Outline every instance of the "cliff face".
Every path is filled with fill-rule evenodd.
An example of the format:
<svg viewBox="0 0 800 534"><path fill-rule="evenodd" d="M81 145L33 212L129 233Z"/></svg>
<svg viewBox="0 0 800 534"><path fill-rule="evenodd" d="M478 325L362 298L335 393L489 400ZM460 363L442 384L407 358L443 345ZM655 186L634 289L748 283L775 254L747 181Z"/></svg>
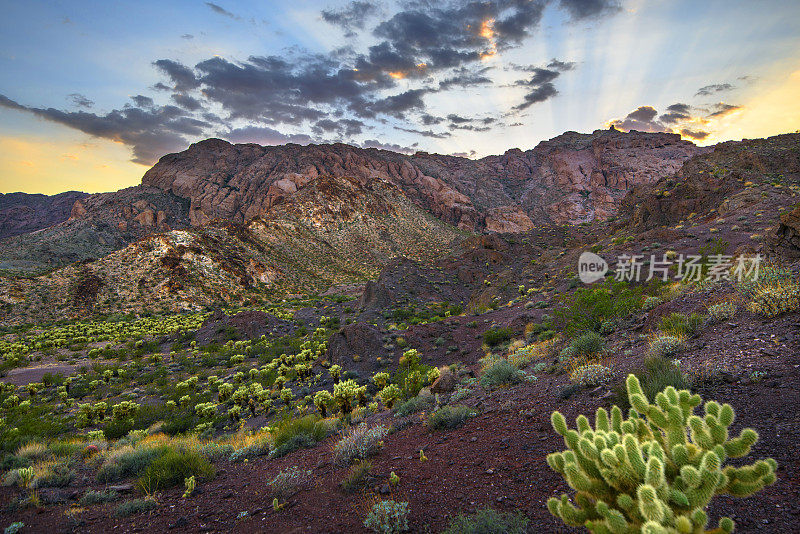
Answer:
<svg viewBox="0 0 800 534"><path fill-rule="evenodd" d="M187 151L166 156L144 175L143 185L164 190L189 201L189 222L196 227L216 217L242 223L266 215L272 207L283 202L320 176L357 179L363 182L377 178L399 187L410 199L435 216L462 229L517 232L529 229L533 222L575 223L607 218L616 212L618 201L636 184L648 184L677 171L688 158L704 151L674 134L623 133L615 131L598 131L592 134L565 133L528 151L511 150L500 156L491 156L477 160L423 153L412 156L339 144L302 146L290 144L281 146L234 145L215 138L192 145Z"/></svg>
<svg viewBox="0 0 800 534"><path fill-rule="evenodd" d="M217 220L246 225L253 221L279 219L291 212L298 224L322 231L339 231L348 219L366 220L378 210L392 210L391 203L408 202L439 221L467 231L510 233L526 232L536 225L586 222L615 215L622 198L634 185L648 184L676 172L689 157L710 150L697 147L673 134L623 133L611 129L587 134L568 132L527 151L515 150L477 160L420 152L412 156L342 144L262 146L253 144L234 145L216 138L202 141L179 153L167 155L145 173L141 185L114 192L79 197L70 208L68 220L35 233L0 242L0 268L49 269L72 262L99 258L145 237L177 229L198 228ZM349 195L343 207L327 193L338 190ZM370 241L382 247L380 237ZM379 189L384 192L377 195L368 194ZM393 200L387 205L388 191Z"/></svg>
<svg viewBox="0 0 800 534"><path fill-rule="evenodd" d="M6 194L0 193L0 240L5 238L32 232L58 224L68 219L70 215L72 207L76 201L87 196L84 192L70 191L51 196L40 194L12 193Z"/></svg>

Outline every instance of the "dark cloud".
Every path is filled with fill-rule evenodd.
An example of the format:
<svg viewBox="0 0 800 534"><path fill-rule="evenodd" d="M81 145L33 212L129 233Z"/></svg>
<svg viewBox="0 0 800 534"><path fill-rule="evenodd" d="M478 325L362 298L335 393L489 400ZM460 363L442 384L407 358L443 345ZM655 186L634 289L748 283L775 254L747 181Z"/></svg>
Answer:
<svg viewBox="0 0 800 534"><path fill-rule="evenodd" d="M452 156L466 158L474 156L477 152L475 150L471 150L468 152L457 152L449 154Z"/></svg>
<svg viewBox="0 0 800 534"><path fill-rule="evenodd" d="M454 87L464 88L490 84L493 83L491 79L484 74L491 70L488 66L475 71L472 71L463 67L455 70L451 76L443 79L439 82L439 90L448 90Z"/></svg>
<svg viewBox="0 0 800 534"><path fill-rule="evenodd" d="M442 123L445 119L442 117L435 116L425 113L420 116L420 119L423 125L436 125Z"/></svg>
<svg viewBox="0 0 800 534"><path fill-rule="evenodd" d="M424 137L441 139L450 137L453 135L449 132L435 132L431 130L422 130L395 126L394 129L422 136Z"/></svg>
<svg viewBox="0 0 800 534"><path fill-rule="evenodd" d="M190 40L194 38L194 35L190 34L185 34L181 35L182 40L183 39Z"/></svg>
<svg viewBox="0 0 800 534"><path fill-rule="evenodd" d="M171 95L172 100L179 106L189 111L196 111L202 108L201 102L197 99L189 95L181 93L175 93Z"/></svg>
<svg viewBox="0 0 800 534"><path fill-rule="evenodd" d="M72 93L67 96L68 99L72 101L75 106L85 108L90 108L94 106L94 101L81 94L77 93Z"/></svg>
<svg viewBox="0 0 800 534"><path fill-rule="evenodd" d="M696 140L703 140L711 134L705 131L699 130L694 130L686 128L680 130L682 136L690 138Z"/></svg>
<svg viewBox="0 0 800 534"><path fill-rule="evenodd" d="M687 104L681 103L677 103L671 105L666 108L668 112L682 113L686 114L690 113L691 107Z"/></svg>
<svg viewBox="0 0 800 534"><path fill-rule="evenodd" d="M525 95L522 103L514 107L515 110L523 110L536 103L543 102L559 93L552 82L560 75L560 71L541 68L535 68L532 70L533 74L529 79L519 80L513 85L528 87L530 89Z"/></svg>
<svg viewBox="0 0 800 534"><path fill-rule="evenodd" d="M619 1L613 0L560 0L559 4L573 19L578 20L602 16L615 13L621 9Z"/></svg>
<svg viewBox="0 0 800 534"><path fill-rule="evenodd" d="M623 119L613 120L609 123L619 130L628 131L635 130L645 132L672 132L670 128L655 118L659 113L651 106L641 106L630 113Z"/></svg>
<svg viewBox="0 0 800 534"><path fill-rule="evenodd" d="M721 84L713 84L702 87L698 90L695 96L708 96L717 93L721 92L730 91L736 87L729 83L723 83Z"/></svg>
<svg viewBox="0 0 800 534"><path fill-rule="evenodd" d="M742 107L740 106L728 104L723 102L718 103L713 105L709 112L708 117L720 117L725 116L735 111L742 109Z"/></svg>
<svg viewBox="0 0 800 534"><path fill-rule="evenodd" d="M353 107L353 111L359 113L367 117L372 117L378 114L383 114L392 116L403 119L407 111L414 110L423 110L425 105L422 97L431 90L425 89L412 89L396 95L394 95L365 104L363 108Z"/></svg>
<svg viewBox="0 0 800 534"><path fill-rule="evenodd" d="M81 111L67 112L51 108L40 108L24 106L0 94L0 106L29 112L41 118L73 128L92 136L126 144L132 148L133 154L131 161L146 165L153 164L163 153L184 149L189 143L188 138L205 135L208 123L188 116L185 111L175 106L157 106L146 108L127 106L102 115Z"/></svg>
<svg viewBox="0 0 800 534"><path fill-rule="evenodd" d="M156 68L169 77L174 86L171 88L177 91L185 91L197 88L200 84L192 70L188 67L176 61L165 59L161 59L153 62L153 64ZM161 83L155 85L159 89L171 89Z"/></svg>
<svg viewBox="0 0 800 534"><path fill-rule="evenodd" d="M547 64L547 68L551 69L555 69L562 72L572 70L576 67L574 62L566 62L558 60L554 58L551 62Z"/></svg>
<svg viewBox="0 0 800 534"><path fill-rule="evenodd" d="M378 12L377 6L371 2L363 1L352 1L346 6L340 9L322 10L322 19L329 23L340 27L346 30L346 36L351 37L355 35L354 29L363 29L366 20Z"/></svg>
<svg viewBox="0 0 800 534"><path fill-rule="evenodd" d="M396 144L381 142L375 139L371 139L365 141L361 144L362 148L372 148L408 154L412 154L417 151L414 147L418 144L414 143L411 147L406 147Z"/></svg>
<svg viewBox="0 0 800 534"><path fill-rule="evenodd" d="M137 107L149 108L154 106L154 102L152 98L142 95L138 95L131 97L131 99Z"/></svg>
<svg viewBox="0 0 800 534"><path fill-rule="evenodd" d="M313 141L310 136L302 134L285 134L274 129L266 127L249 126L238 128L217 134L221 137L233 143L255 143L263 145L275 145L289 143L308 144Z"/></svg>
<svg viewBox="0 0 800 534"><path fill-rule="evenodd" d="M447 116L447 120L454 124L462 124L471 122L471 119L467 118L454 114L450 114Z"/></svg>
<svg viewBox="0 0 800 534"><path fill-rule="evenodd" d="M231 18L237 20L241 19L237 15L214 3L210 2L205 2L206 6L208 6L211 10L220 15Z"/></svg>
<svg viewBox="0 0 800 534"><path fill-rule="evenodd" d="M323 119L316 122L312 129L317 135L321 135L324 133L337 133L341 135L350 136L361 134L365 125L362 121L353 119L341 119L339 120Z"/></svg>

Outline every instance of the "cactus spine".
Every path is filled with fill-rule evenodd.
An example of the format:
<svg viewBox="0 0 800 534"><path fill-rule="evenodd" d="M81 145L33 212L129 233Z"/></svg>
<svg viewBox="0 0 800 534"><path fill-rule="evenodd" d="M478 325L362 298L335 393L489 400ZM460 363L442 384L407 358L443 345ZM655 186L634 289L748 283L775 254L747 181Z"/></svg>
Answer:
<svg viewBox="0 0 800 534"><path fill-rule="evenodd" d="M626 385L631 407L630 416L625 420L619 407L614 406L610 413L601 407L596 411L594 430L585 416L581 415L576 419L577 429L569 429L563 415L556 411L551 418L554 429L563 437L568 450L548 455L547 462L552 469L562 474L576 492L573 503L566 494L548 501L548 510L570 526L584 526L591 532L602 534L711 534L731 533L735 523L729 518L721 518L717 529L705 530L708 519L705 509L714 495L726 494L738 497L746 497L775 482L776 463L771 457L743 467L723 466L727 459L746 456L759 437L753 429L744 429L738 437L729 437L728 429L735 419L731 405L709 401L704 404L704 417L696 416L693 411L701 404L701 397L686 390L679 391L670 386L656 396L654 405L649 402L635 376L629 374Z"/></svg>

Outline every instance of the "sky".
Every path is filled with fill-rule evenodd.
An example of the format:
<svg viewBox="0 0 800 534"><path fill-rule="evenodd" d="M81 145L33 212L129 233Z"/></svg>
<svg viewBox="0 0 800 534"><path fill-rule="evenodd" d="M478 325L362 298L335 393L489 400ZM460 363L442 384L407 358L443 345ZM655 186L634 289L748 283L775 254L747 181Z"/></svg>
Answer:
<svg viewBox="0 0 800 534"><path fill-rule="evenodd" d="M17 191L52 194L69 190L110 191L138 184L143 173L165 154L185 150L191 143L210 137L263 144L342 142L409 153L425 151L476 158L517 148L525 150L566 131L589 132L612 125L621 130L673 132L700 145L799 131L800 123L800 3L795 0L725 1L588 0L398 1L150 1L0 1L0 193Z"/></svg>

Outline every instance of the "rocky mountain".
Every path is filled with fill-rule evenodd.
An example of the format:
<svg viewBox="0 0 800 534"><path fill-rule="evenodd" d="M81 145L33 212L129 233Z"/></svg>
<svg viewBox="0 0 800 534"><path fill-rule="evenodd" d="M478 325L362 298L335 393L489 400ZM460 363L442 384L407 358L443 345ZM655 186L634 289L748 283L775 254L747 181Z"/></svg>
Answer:
<svg viewBox="0 0 800 534"><path fill-rule="evenodd" d="M86 193L70 191L51 196L40 194L29 194L20 192L4 194L0 193L0 239L36 231L65 221L69 218L72 208L76 201L86 197Z"/></svg>
<svg viewBox="0 0 800 534"><path fill-rule="evenodd" d="M254 144L234 145L215 138L194 144L183 152L165 156L144 175L141 185L112 193L92 195L75 202L68 221L24 239L0 241L0 268L48 269L76 261L100 258L143 237L165 231L205 225L216 219L244 225L261 218L267 220L295 197L303 197L299 205L324 205L324 198L313 199L309 196L336 186L364 188L382 184L441 221L465 231L515 233L529 231L536 224L572 224L613 217L623 196L635 185L648 184L676 172L687 159L712 149L700 148L672 134L624 133L612 129L585 134L568 132L527 151L512 149L501 155L476 160L420 152L411 156L377 149L363 149L343 144L262 146ZM305 223L319 229L340 223L317 214L294 213Z"/></svg>

